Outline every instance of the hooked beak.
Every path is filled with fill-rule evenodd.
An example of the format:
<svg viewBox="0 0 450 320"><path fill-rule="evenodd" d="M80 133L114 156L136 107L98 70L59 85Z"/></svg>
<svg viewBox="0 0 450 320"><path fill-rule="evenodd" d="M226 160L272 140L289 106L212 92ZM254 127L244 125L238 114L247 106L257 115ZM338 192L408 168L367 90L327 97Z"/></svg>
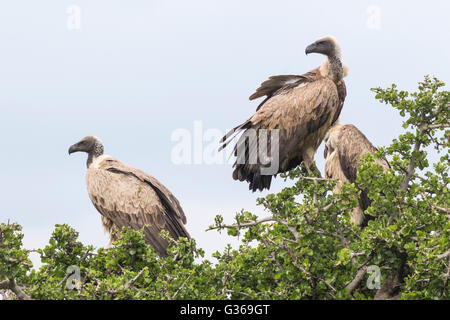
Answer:
<svg viewBox="0 0 450 320"><path fill-rule="evenodd" d="M317 44L314 43L310 44L310 45L306 47L305 52L306 56L307 55L310 53L311 53L315 52L316 46L316 45Z"/></svg>
<svg viewBox="0 0 450 320"><path fill-rule="evenodd" d="M71 146L68 151L69 155L72 153L79 151L76 144L75 144Z"/></svg>

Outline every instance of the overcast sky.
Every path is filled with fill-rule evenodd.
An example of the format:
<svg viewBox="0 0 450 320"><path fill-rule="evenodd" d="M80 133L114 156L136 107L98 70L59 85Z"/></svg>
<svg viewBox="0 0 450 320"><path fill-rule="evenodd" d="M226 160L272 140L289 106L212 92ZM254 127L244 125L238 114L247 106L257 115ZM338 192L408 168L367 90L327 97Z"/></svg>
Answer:
<svg viewBox="0 0 450 320"><path fill-rule="evenodd" d="M170 139L175 130L184 129L194 133L194 121L200 121L203 131L214 129L223 132L248 119L260 101L249 102L248 97L271 74L301 74L316 67L325 59L322 55L304 55L304 47L325 34L333 34L341 44L343 59L350 69L346 82L348 94L340 119L341 123L353 123L377 146L389 144L400 131L401 118L392 109L376 101L369 88L397 83L401 89L413 90L425 74L437 75L443 81L450 81L449 1L383 1L379 0L331 1L192 0L188 1L152 0L70 0L16 0L0 3L0 151L0 187L1 201L0 222L16 221L24 227L26 248L43 248L56 224L67 223L79 231L82 242L98 247L105 246L109 240L101 228L100 216L89 200L85 184L86 154L67 155L68 147L86 135L96 135L104 141L106 153L153 175L169 188L181 202L188 220L187 228L209 255L235 239L206 230L217 214L222 214L228 223L242 207L264 217L267 213L255 205L255 199L268 193L250 193L247 183L232 181L230 164L174 164L170 153L176 143ZM270 192L279 192L285 183L277 177ZM322 146L316 156L318 167L323 171Z"/></svg>

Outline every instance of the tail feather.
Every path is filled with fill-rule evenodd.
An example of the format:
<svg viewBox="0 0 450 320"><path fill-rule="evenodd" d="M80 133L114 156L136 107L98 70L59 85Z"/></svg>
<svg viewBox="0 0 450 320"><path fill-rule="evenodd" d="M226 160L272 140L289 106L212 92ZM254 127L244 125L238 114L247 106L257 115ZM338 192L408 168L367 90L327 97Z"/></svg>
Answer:
<svg viewBox="0 0 450 320"><path fill-rule="evenodd" d="M253 193L257 190L262 191L265 189L270 189L272 177L271 175L261 175L259 169L253 171L245 165L241 164L236 166L236 169L234 170L232 175L234 180L245 181L249 182L249 188Z"/></svg>
<svg viewBox="0 0 450 320"><path fill-rule="evenodd" d="M220 151L227 147L230 142L236 137L239 132L250 127L251 123L250 119L239 125L229 131L224 135L218 143L223 144L219 147L218 151Z"/></svg>

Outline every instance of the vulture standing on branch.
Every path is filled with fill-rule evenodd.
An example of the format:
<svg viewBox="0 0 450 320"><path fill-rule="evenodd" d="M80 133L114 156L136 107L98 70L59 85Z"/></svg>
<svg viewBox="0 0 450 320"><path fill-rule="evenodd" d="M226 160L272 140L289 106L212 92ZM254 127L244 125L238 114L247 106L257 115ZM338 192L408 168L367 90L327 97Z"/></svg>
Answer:
<svg viewBox="0 0 450 320"><path fill-rule="evenodd" d="M333 36L327 36L317 40L305 49L305 53L319 53L327 56L327 60L319 67L302 75L285 75L273 76L263 83L249 99L251 100L261 97L266 96L257 109L255 114L246 121L229 132L222 138L219 151L226 147L239 132L243 132L236 144L233 151L237 159L234 165L233 179L249 182L249 189L253 191L266 189L270 188L272 176L291 170L303 162L309 173L314 160L314 154L324 138L326 133L339 117L346 95L346 88L343 79L348 70L341 60L341 49ZM263 172L269 162L276 162L276 169L269 174ZM271 151L268 157L261 156L255 162L256 154L260 154L262 149ZM270 138L261 138L261 134L270 133ZM252 131L254 139L250 139ZM278 152L275 156L272 152ZM273 140L271 136L276 135Z"/></svg>
<svg viewBox="0 0 450 320"><path fill-rule="evenodd" d="M325 172L326 178L339 180L338 181L332 193L340 193L343 182L355 183L358 168L360 164L360 160L363 155L369 153L374 154L377 150L366 137L366 136L353 125L349 124L345 125L339 124L335 124L329 131L325 138L325 143L324 156L326 160L325 165ZM362 226L367 222L364 212L370 205L370 200L367 195L367 190L361 190L359 205L350 212L350 219L355 225ZM376 162L386 170L390 167L388 163L385 159L376 159Z"/></svg>
<svg viewBox="0 0 450 320"><path fill-rule="evenodd" d="M109 156L104 154L104 148L102 143L97 137L87 136L69 148L69 154L80 151L88 153L86 180L89 196L96 209L100 212L103 226L106 232L110 233L110 243L116 240L112 230L120 230L124 227L130 227L136 230L143 230L146 241L162 256L166 256L167 241L161 238L159 234L162 229L166 230L175 239L182 237L190 237L184 226L186 219L185 215L178 201L172 193L154 177Z"/></svg>

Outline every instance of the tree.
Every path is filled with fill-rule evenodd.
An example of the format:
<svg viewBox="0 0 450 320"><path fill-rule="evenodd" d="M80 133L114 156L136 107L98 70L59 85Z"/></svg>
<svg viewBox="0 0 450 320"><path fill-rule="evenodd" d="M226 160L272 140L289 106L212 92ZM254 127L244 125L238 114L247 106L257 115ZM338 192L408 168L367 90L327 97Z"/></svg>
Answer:
<svg viewBox="0 0 450 320"><path fill-rule="evenodd" d="M226 224L219 215L210 229L225 230L232 236L241 236L242 244L236 251L229 246L222 252L215 252L216 264L204 259L203 251L197 248L194 239L173 241L164 231L162 235L171 243L168 257L160 258L145 242L141 232L123 229L120 237L110 249L87 247L77 240L78 233L67 225L57 225L46 247L38 250L43 264L39 270L34 270L28 257L30 250L22 248L21 227L16 223L0 224L0 289L4 298L19 299L330 299L449 299L450 257L449 161L450 93L441 89L445 84L435 78L425 77L414 94L398 90L394 84L388 89L373 88L377 99L396 108L405 119L403 123L404 132L388 146L380 149L374 156L366 154L359 169L356 184L344 184L340 194L331 194L335 182L315 176L306 176L306 168L299 167L282 176L296 183L276 194L270 194L258 200L259 204L270 212L270 216L261 219L245 210L236 215L234 223ZM356 206L361 188L368 190L372 203L365 213L372 218L364 228L353 226L348 213ZM385 171L373 160L377 157L387 157L392 168Z"/></svg>

